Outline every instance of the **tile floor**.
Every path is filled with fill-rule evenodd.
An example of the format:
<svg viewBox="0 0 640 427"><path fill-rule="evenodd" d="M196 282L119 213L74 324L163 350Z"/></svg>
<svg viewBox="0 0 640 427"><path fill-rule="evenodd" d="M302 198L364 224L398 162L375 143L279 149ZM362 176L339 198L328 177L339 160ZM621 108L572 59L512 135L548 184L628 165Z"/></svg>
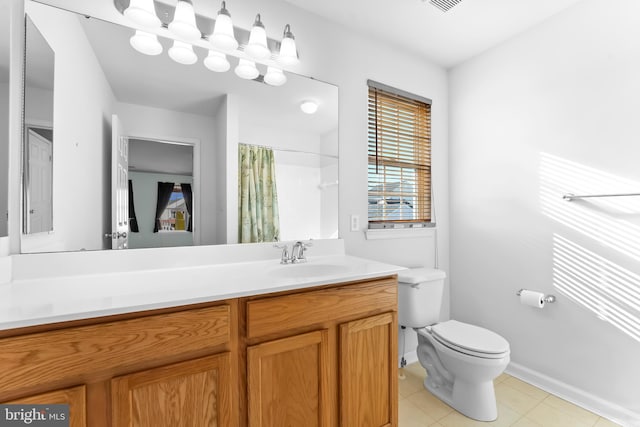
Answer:
<svg viewBox="0 0 640 427"><path fill-rule="evenodd" d="M406 379L399 381L399 427L472 427L476 426L552 427L614 427L618 425L507 374L503 374L495 380L495 386L498 410L498 420L490 423L475 421L460 414L429 393L423 386L423 380L426 374L423 368L415 362L404 369Z"/></svg>

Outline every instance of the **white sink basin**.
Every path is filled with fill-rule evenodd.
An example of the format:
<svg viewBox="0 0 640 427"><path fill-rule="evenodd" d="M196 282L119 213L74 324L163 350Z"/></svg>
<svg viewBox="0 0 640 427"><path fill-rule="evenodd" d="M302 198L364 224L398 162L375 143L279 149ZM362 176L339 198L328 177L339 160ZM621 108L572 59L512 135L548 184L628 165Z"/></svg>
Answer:
<svg viewBox="0 0 640 427"><path fill-rule="evenodd" d="M269 271L269 274L277 277L286 278L310 278L315 277L330 276L345 273L349 271L349 267L345 265L333 264L312 264L303 263L299 264L295 264L281 265Z"/></svg>

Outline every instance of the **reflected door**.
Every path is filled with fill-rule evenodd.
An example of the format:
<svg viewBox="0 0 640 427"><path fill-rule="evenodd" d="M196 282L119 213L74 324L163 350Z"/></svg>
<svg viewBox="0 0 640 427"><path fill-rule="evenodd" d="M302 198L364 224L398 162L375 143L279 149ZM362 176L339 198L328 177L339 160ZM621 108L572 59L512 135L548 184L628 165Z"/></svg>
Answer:
<svg viewBox="0 0 640 427"><path fill-rule="evenodd" d="M112 159L111 178L112 200L112 232L106 236L112 237L112 249L126 249L128 245L129 220L128 215L128 139L123 135L122 126L117 115L112 115Z"/></svg>
<svg viewBox="0 0 640 427"><path fill-rule="evenodd" d="M28 209L27 232L32 233L46 232L52 230L52 142L30 129L28 131L28 183L27 187L28 191Z"/></svg>

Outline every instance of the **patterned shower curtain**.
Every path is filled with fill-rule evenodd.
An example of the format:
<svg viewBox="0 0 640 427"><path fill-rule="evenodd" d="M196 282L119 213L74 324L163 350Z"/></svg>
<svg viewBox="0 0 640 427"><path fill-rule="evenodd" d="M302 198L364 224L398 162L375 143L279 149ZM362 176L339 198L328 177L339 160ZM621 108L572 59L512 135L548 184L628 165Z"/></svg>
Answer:
<svg viewBox="0 0 640 427"><path fill-rule="evenodd" d="M278 241L280 236L278 204L275 173L275 162L273 150L267 147L253 146L239 144L239 180L238 184L239 196L239 243L267 242Z"/></svg>

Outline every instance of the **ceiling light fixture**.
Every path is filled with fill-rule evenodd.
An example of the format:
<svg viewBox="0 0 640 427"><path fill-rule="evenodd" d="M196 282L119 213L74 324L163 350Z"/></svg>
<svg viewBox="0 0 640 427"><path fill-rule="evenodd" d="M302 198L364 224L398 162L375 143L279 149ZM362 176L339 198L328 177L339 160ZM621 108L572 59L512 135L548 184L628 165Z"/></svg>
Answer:
<svg viewBox="0 0 640 427"><path fill-rule="evenodd" d="M168 26L169 31L170 31L178 37L188 41L194 41L201 38L201 33L196 24L195 12L191 0L179 0L176 7L173 21Z"/></svg>
<svg viewBox="0 0 640 427"><path fill-rule="evenodd" d="M148 55L154 56L159 54L164 50L158 39L156 35L144 31L136 30L135 35L130 38L130 42L131 46L139 52Z"/></svg>
<svg viewBox="0 0 640 427"><path fill-rule="evenodd" d="M244 50L251 57L259 60L268 58L271 53L267 45L267 40L265 28L261 21L261 15L257 14L249 36L249 41Z"/></svg>
<svg viewBox="0 0 640 427"><path fill-rule="evenodd" d="M256 67L255 62L240 57L239 62L234 71L237 76L243 79L252 80L258 77L260 73Z"/></svg>
<svg viewBox="0 0 640 427"><path fill-rule="evenodd" d="M304 113L308 114L312 114L316 113L318 109L318 105L317 103L313 101L307 100L308 101L304 101L300 104L300 108Z"/></svg>
<svg viewBox="0 0 640 427"><path fill-rule="evenodd" d="M287 78L283 69L299 64L297 46L289 24L285 25L281 42L267 38L266 31L261 19L261 14L257 14L250 31L234 27L230 14L226 7L226 1L222 1L215 20L196 14L192 0L178 0L172 14L171 7L163 2L156 3L152 0L113 0L117 10L135 23L137 27L149 28L149 30L135 30L135 34L130 38L130 44L136 50L147 55L159 55L163 50L163 46L158 40L158 35L166 37L171 32L174 45L167 52L173 60L182 64L194 64L198 59L194 47L207 49L208 53L203 62L208 69L217 72L227 72L231 67L227 55L238 58L238 63L234 70L236 75L244 79L255 79L273 86L285 85ZM260 73L256 65L267 66L263 78L259 78ZM203 35L196 23L209 30Z"/></svg>
<svg viewBox="0 0 640 427"><path fill-rule="evenodd" d="M161 22L156 13L154 2L153 0L131 0L129 6L124 10L123 14L125 16L141 26L148 28L156 28L161 26Z"/></svg>
<svg viewBox="0 0 640 427"><path fill-rule="evenodd" d="M191 65L197 62L197 55L194 53L192 45L175 39L173 46L168 50L168 56L176 62L186 65Z"/></svg>
<svg viewBox="0 0 640 427"><path fill-rule="evenodd" d="M267 71L264 77L264 82L270 85L275 86L281 86L287 82L287 78L281 69L274 67L267 67Z"/></svg>
<svg viewBox="0 0 640 427"><path fill-rule="evenodd" d="M210 50L207 56L204 61L204 65L210 70L216 72L227 72L230 68L230 64L226 57L226 55L220 52Z"/></svg>
<svg viewBox="0 0 640 427"><path fill-rule="evenodd" d="M230 14L226 8L226 2L223 1L215 21L214 30L210 38L210 42L213 47L220 50L231 51L237 49L238 43L234 34L234 30Z"/></svg>
<svg viewBox="0 0 640 427"><path fill-rule="evenodd" d="M284 29L283 38L281 42L279 54L277 61L281 64L286 66L290 65L294 65L299 63L295 38L290 29L290 25L288 23Z"/></svg>

